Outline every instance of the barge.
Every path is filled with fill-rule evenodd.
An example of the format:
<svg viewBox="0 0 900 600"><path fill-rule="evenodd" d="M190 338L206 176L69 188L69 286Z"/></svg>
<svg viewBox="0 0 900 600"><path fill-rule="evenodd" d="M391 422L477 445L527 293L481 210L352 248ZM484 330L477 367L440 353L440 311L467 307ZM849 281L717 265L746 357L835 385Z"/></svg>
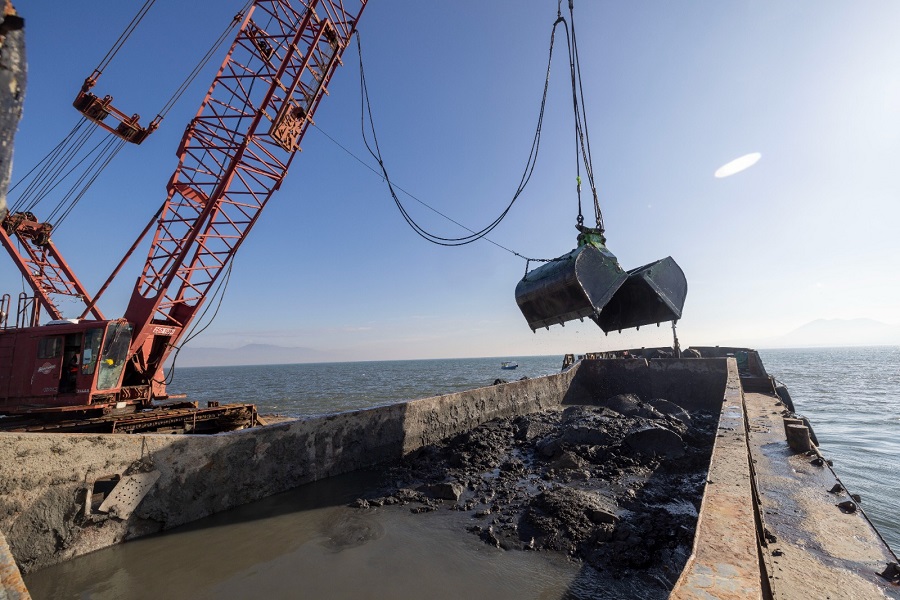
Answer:
<svg viewBox="0 0 900 600"><path fill-rule="evenodd" d="M532 416L578 415L624 426L622 439L605 440L634 454L616 468L631 477L630 465L644 469L644 479L633 478L639 494L660 465L676 465L690 450L664 406L686 419L712 420L708 448L702 452L696 515L685 535L687 550L669 579L671 598L867 598L900 597L900 570L896 558L817 447L809 424L793 412L786 389L769 377L757 353L750 349L701 347L674 358L675 350L603 352L568 358L559 374L369 409L259 426L253 405L215 406L170 405L148 415L134 408L148 406L157 392L148 385L178 332L151 321L151 310L142 321L157 329L124 362L109 356L110 366L142 364L145 370L128 379L139 382L97 401L95 388L84 391L91 402L73 407L100 407L93 419L37 420L33 412L0 419L0 598L14 600L30 597L21 575L144 536L162 532L317 481L368 468L385 469L423 453L436 452L448 442L493 422ZM532 436L526 428L519 441L545 458L534 459L544 478L534 489L582 499L592 481L603 484L602 468L586 468L580 454L601 446L596 429L582 425L569 436ZM21 111L24 70L23 23L6 0L0 30L0 90L11 90L0 98L0 191L8 182L13 132ZM632 539L623 534L641 515L613 502L583 506L580 514L607 534L589 539L595 546ZM448 494L461 498L450 481L445 493L428 484L431 498L412 494L410 500L433 509ZM457 509L463 517L492 509L475 497ZM638 427L622 397L632 398L632 407L654 417ZM294 122L278 130L286 151L294 152L299 141L288 136ZM486 542L502 546L501 534L484 526L477 532ZM85 340L88 325L58 324ZM13 311L9 298L0 303L0 322L5 323ZM615 576L633 576L641 586L642 571L632 565ZM270 55L271 48L257 40L249 51ZM59 371L47 394L57 396L63 375ZM508 465L488 463L479 466L492 474ZM199 433L235 429L209 435L171 435L172 431ZM324 28L322 40L335 40L336 30ZM48 248L49 238L39 235L31 241ZM16 310L22 325L38 323ZM186 200L197 201L197 192L184 189ZM114 131L132 130L126 118ZM120 414L119 404L131 405L133 412ZM97 318L106 327L115 322ZM82 343L79 358L87 360Z"/></svg>
<svg viewBox="0 0 900 600"><path fill-rule="evenodd" d="M669 592L671 598L784 598L841 596L855 598L900 597L900 574L896 558L814 443L806 425L797 423L784 390L767 373L755 350L734 348L698 348L701 358L630 358L584 357L558 374L376 408L310 418L213 435L0 433L0 480L4 494L0 525L9 546L5 574L18 568L28 572L131 539L163 531L318 480L371 467L386 468L407 457L492 421L579 407L602 406L609 398L626 395L643 400L665 399L692 415L713 415L715 427L689 554ZM584 487L585 479L567 476L558 469L554 486ZM807 434L808 448L792 447L785 432L789 428ZM7 575L4 581L8 598L22 588L21 581Z"/></svg>

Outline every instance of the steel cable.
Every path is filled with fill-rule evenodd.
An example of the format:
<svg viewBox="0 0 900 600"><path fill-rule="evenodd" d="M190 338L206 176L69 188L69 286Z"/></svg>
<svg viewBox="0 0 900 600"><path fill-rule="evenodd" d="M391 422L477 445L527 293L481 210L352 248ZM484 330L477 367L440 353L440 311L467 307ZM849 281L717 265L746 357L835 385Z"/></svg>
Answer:
<svg viewBox="0 0 900 600"><path fill-rule="evenodd" d="M241 21L246 12L253 3L253 0L248 0L241 11L237 13L229 24L194 67L187 77L180 85L163 107L158 114L161 118L165 116L177 102L207 64L218 51L236 25Z"/></svg>
<svg viewBox="0 0 900 600"><path fill-rule="evenodd" d="M136 28L152 6L156 0L146 0L144 4L135 16L134 16L129 24L97 66L96 71L102 73L112 60Z"/></svg>
<svg viewBox="0 0 900 600"><path fill-rule="evenodd" d="M384 163L378 144L366 82L363 63L360 36L357 31L357 42L360 66L361 102L361 126L364 142L369 153L377 162L394 201L403 218L419 236L434 244L446 246L459 246L474 242L482 238L499 225L526 187L533 173L538 155L551 71L553 51L557 26L565 20L558 16L552 28L548 61L541 104L535 133L524 171L518 187L510 202L497 218L480 230L475 232L444 216L458 225L471 232L471 235L453 238L440 236L430 233L418 224L407 211L398 197ZM366 132L366 116L372 137L372 144L370 144Z"/></svg>
<svg viewBox="0 0 900 600"><path fill-rule="evenodd" d="M78 192L65 210L60 216L55 226L58 228L64 221L78 203L100 175L112 161L121 149L125 146L126 142L112 137L111 142L103 151L106 155L106 157L87 182ZM75 187L67 194L66 198L70 198L75 191Z"/></svg>
<svg viewBox="0 0 900 600"><path fill-rule="evenodd" d="M582 82L575 29L574 8L574 0L569 0L569 6L571 29L566 24L566 36L569 53L569 62L575 122L575 139L578 205L578 225L583 223L581 199L581 187L580 168L583 163L592 193L597 228L602 234L604 230L602 214L600 209L593 168Z"/></svg>
<svg viewBox="0 0 900 600"><path fill-rule="evenodd" d="M74 149L79 148L86 142L85 136L90 136L92 130L88 129L78 133L87 120L82 117L65 138L36 164L26 175L15 184L14 188L25 182L36 169L40 168L27 185L11 209L16 212L27 212L33 210L42 198L36 191L45 187L48 180L53 180L58 174L59 168L57 164L61 156L70 160L74 153ZM73 143L72 138L76 135L80 136Z"/></svg>
<svg viewBox="0 0 900 600"><path fill-rule="evenodd" d="M100 148L105 145L109 147L109 138L103 138L70 169L56 180L51 187L41 194L41 198L45 197L63 181L77 169L89 158L99 150L101 157L105 149ZM57 204L46 218L48 222L52 220L56 214L63 210L66 197L65 195ZM97 162L96 156L87 167L86 171L90 170ZM86 176L83 172L73 186L77 186ZM71 192L71 187L68 193L67 194Z"/></svg>

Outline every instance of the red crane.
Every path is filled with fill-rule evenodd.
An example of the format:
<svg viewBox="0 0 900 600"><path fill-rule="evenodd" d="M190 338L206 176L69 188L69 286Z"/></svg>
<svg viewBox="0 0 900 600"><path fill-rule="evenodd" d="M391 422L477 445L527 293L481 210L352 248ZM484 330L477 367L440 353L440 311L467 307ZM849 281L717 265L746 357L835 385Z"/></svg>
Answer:
<svg viewBox="0 0 900 600"><path fill-rule="evenodd" d="M165 202L98 293L92 299L49 239L52 227L29 213L12 213L1 222L0 239L35 293L33 297L21 294L13 317L10 295L0 298L0 414L72 412L86 414L134 411L166 396L162 364L179 343L265 206L283 180L368 0L256 0L243 15L240 29L195 118L189 123L178 149L179 163L168 183ZM123 318L108 320L96 307L97 301L144 237L155 226L153 241ZM146 135L134 135L135 127L146 133L156 122L141 130L136 116L128 117L112 107L109 96L101 100L82 89L74 105L88 118L124 140L139 143ZM85 304L80 319L65 320L54 302L54 294L77 298ZM120 123L114 128L103 123L105 106ZM41 308L52 318L46 325L39 325Z"/></svg>

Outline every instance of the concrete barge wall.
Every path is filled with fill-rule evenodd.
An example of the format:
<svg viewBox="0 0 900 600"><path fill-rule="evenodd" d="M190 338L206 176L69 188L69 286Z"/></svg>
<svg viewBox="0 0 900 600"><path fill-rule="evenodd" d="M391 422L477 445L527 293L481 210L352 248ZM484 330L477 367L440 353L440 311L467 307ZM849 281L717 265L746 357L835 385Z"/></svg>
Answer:
<svg viewBox="0 0 900 600"><path fill-rule="evenodd" d="M21 569L27 572L130 539L168 529L323 478L394 460L413 450L470 429L493 418L525 414L568 403L591 403L617 393L634 392L667 398L682 404L719 410L728 373L725 359L670 361L610 361L582 363L564 373L382 407L305 419L214 436L55 434L0 434L0 526ZM682 382L677 390L657 390L658 386L674 377Z"/></svg>
<svg viewBox="0 0 900 600"><path fill-rule="evenodd" d="M53 434L0 434L0 526L21 569L26 572L129 539L167 529L313 481L395 459L419 447L469 429L492 418L534 412L560 403L578 369L566 373L360 411L323 416L213 436ZM122 477L105 506L97 507L101 494L112 486L108 478Z"/></svg>

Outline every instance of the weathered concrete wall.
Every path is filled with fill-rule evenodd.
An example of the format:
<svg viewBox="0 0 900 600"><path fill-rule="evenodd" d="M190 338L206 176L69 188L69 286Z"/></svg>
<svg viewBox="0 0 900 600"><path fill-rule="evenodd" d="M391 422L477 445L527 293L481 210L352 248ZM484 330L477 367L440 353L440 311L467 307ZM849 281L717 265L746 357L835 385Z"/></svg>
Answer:
<svg viewBox="0 0 900 600"><path fill-rule="evenodd" d="M578 371L576 367L566 373L360 411L324 416L213 436L53 434L0 434L0 526L20 567L26 572L126 540L170 528L319 479L393 460L425 444L436 442L496 417L523 414L558 405ZM93 482L112 476L123 477L108 499L112 504L101 512L91 506L90 492L102 489Z"/></svg>
<svg viewBox="0 0 900 600"><path fill-rule="evenodd" d="M719 412L728 375L726 358L716 359L652 359L585 360L580 363L578 376L563 403L568 404L589 404L598 402L619 394L633 393L645 400L661 398L674 402L689 410L708 410Z"/></svg>

